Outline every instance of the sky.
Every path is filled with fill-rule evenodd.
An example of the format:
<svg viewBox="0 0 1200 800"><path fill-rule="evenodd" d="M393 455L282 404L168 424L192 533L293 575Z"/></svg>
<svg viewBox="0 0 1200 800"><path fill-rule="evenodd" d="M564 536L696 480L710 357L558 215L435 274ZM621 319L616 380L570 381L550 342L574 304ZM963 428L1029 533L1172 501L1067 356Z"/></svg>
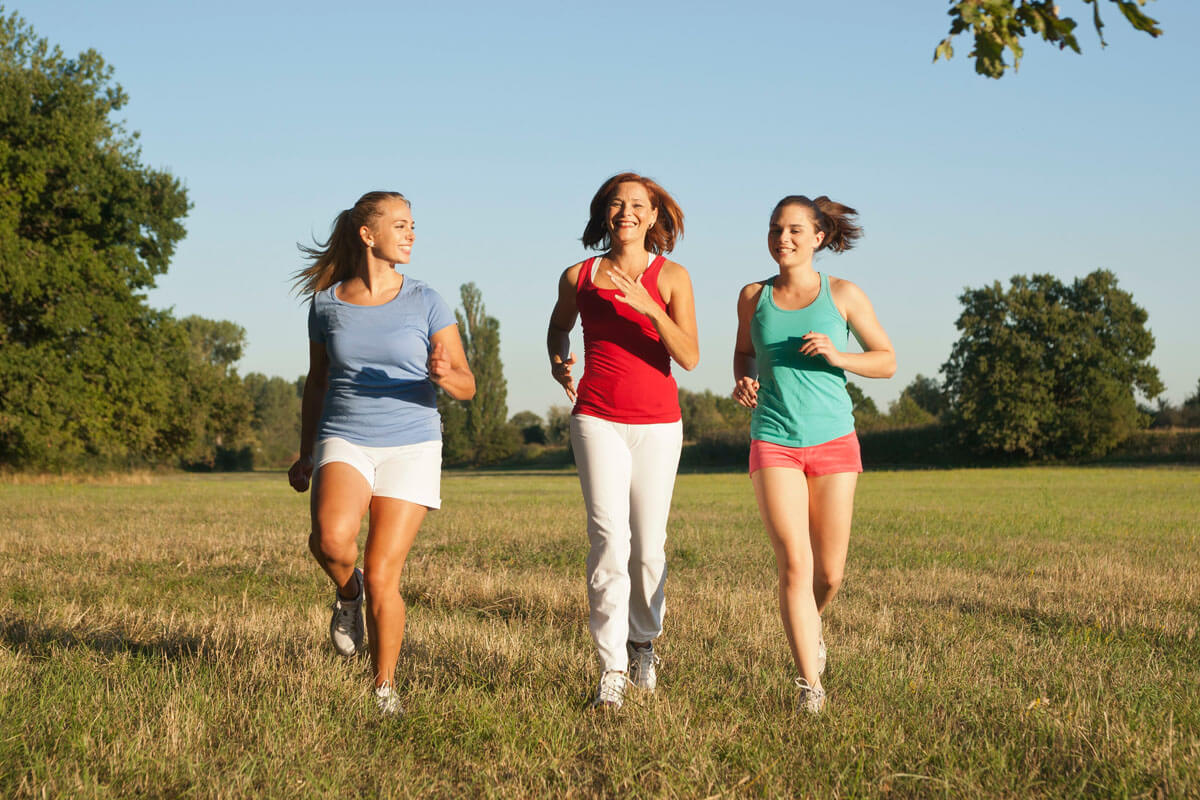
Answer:
<svg viewBox="0 0 1200 800"><path fill-rule="evenodd" d="M1081 0L1061 0L1062 12L1078 19L1082 56L1029 40L1019 72L997 81L974 74L969 41L959 36L953 61L932 63L933 49L948 31L947 2L875 0L760 2L434 2L384 3L42 0L3 5L68 54L97 49L131 99L122 112L128 129L139 132L144 163L180 177L193 205L172 265L148 296L153 307L233 321L246 329L247 347L238 369L293 379L307 372L306 304L291 292L291 275L303 265L295 245L327 237L333 217L369 189L398 190L410 198L418 235L408 273L431 284L454 307L462 284L473 281L500 327L510 414L567 403L547 369L545 331L561 270L589 255L579 243L592 193L612 174L629 169L655 178L685 211L685 235L670 256L690 271L696 295L702 363L676 375L682 388L728 393L739 287L777 272L765 246L768 216L776 200L788 194L824 195L857 208L866 234L856 250L818 256L817 269L855 281L868 294L897 351L898 371L889 381L853 378L883 410L917 374L936 377L954 342L962 292L1021 274L1051 274L1067 282L1103 267L1147 310L1166 399L1176 404L1197 389L1200 285L1200 155L1200 5L1192 0L1156 0L1145 7L1166 32L1157 40L1128 28L1114 4L1103 3L1108 47L1102 50ZM579 328L571 343L583 358Z"/></svg>

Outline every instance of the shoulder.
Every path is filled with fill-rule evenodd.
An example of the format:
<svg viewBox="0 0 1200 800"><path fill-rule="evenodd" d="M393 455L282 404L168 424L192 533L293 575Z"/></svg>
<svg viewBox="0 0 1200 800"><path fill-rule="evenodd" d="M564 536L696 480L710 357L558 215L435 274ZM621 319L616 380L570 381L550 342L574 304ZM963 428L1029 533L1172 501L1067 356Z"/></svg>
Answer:
<svg viewBox="0 0 1200 800"><path fill-rule="evenodd" d="M739 303L754 301L755 302L759 299L769 279L758 281L746 285L739 291Z"/></svg>
<svg viewBox="0 0 1200 800"><path fill-rule="evenodd" d="M830 292L834 297L834 299L840 302L855 302L866 299L866 296L862 289L852 282L846 279L829 276L829 284Z"/></svg>
<svg viewBox="0 0 1200 800"><path fill-rule="evenodd" d="M595 257L589 257L566 268L561 275L560 282L566 282L572 285L577 285L579 274L584 265L589 263Z"/></svg>
<svg viewBox="0 0 1200 800"><path fill-rule="evenodd" d="M670 281L685 281L690 283L690 275L687 269L677 262L665 258L660 272L660 276Z"/></svg>

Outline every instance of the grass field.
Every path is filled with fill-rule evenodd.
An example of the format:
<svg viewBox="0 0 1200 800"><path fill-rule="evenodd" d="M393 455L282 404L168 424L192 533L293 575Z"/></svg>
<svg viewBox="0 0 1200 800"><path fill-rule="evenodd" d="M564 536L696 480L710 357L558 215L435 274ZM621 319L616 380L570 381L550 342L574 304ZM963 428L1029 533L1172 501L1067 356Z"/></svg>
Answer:
<svg viewBox="0 0 1200 800"><path fill-rule="evenodd" d="M845 587L826 615L829 706L820 720L796 714L789 659L776 611L772 559L745 474L682 475L678 482L668 545L667 615L658 695L632 699L619 714L585 712L598 673L585 619L583 508L573 473L447 475L444 510L430 516L411 555L401 590L409 602L409 629L398 673L407 713L399 720L379 720L369 699L367 661L336 658L325 638L331 589L306 552L307 507L280 475L172 476L106 483L6 482L0 490L0 797L403 797L407 796L858 797L1197 797L1200 793L1200 477L1198 469L1035 469L869 473L862 477Z"/></svg>

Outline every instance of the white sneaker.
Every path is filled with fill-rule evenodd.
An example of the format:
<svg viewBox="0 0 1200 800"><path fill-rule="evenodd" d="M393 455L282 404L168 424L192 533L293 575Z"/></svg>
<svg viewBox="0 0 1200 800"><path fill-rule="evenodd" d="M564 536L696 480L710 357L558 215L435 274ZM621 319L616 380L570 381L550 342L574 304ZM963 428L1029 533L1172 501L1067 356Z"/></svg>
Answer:
<svg viewBox="0 0 1200 800"><path fill-rule="evenodd" d="M817 655L818 661L818 675L823 675L826 667L827 657L827 651L823 636L821 632L818 643L818 651Z"/></svg>
<svg viewBox="0 0 1200 800"><path fill-rule="evenodd" d="M826 693L823 687L813 687L802 677L797 677L793 681L801 693L799 708L813 715L820 715L826 703Z"/></svg>
<svg viewBox="0 0 1200 800"><path fill-rule="evenodd" d="M597 694L592 704L593 708L619 709L623 704L624 693L628 681L625 672L610 670L603 673L599 683Z"/></svg>
<svg viewBox="0 0 1200 800"><path fill-rule="evenodd" d="M631 643L627 643L627 651L629 659L629 683L635 687L651 692L655 691L657 682L656 667L661 660L655 653L652 642L643 649L636 647Z"/></svg>
<svg viewBox="0 0 1200 800"><path fill-rule="evenodd" d="M359 583L359 590L357 598L353 600L344 600L335 593L335 601L331 607L333 612L330 624L330 639L336 651L344 657L351 657L362 647L364 638L364 623L362 606L364 594L362 571L356 568L354 573Z"/></svg>
<svg viewBox="0 0 1200 800"><path fill-rule="evenodd" d="M398 695L393 688L390 682L386 681L374 690L374 697L376 705L381 714L387 716L400 715L402 711Z"/></svg>

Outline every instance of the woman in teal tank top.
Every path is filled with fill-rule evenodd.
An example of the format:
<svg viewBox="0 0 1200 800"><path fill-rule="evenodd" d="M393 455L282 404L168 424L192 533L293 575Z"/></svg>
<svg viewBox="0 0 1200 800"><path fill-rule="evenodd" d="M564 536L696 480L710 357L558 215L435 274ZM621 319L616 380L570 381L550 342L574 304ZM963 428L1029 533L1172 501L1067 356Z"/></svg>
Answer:
<svg viewBox="0 0 1200 800"><path fill-rule="evenodd" d="M780 274L743 287L738 300L739 323L734 356L735 400L752 410L750 473L761 515L776 555L781 617L798 676L802 709L820 713L826 697L821 681L826 656L820 617L841 584L849 540L854 494L861 466L850 398L846 390L846 372L870 378L891 378L896 367L894 350L867 297L854 283L815 271L812 256L821 249L844 252L861 236L854 209L821 197L814 200L796 194L782 199L772 212L767 243ZM846 352L850 333L864 352Z"/></svg>

